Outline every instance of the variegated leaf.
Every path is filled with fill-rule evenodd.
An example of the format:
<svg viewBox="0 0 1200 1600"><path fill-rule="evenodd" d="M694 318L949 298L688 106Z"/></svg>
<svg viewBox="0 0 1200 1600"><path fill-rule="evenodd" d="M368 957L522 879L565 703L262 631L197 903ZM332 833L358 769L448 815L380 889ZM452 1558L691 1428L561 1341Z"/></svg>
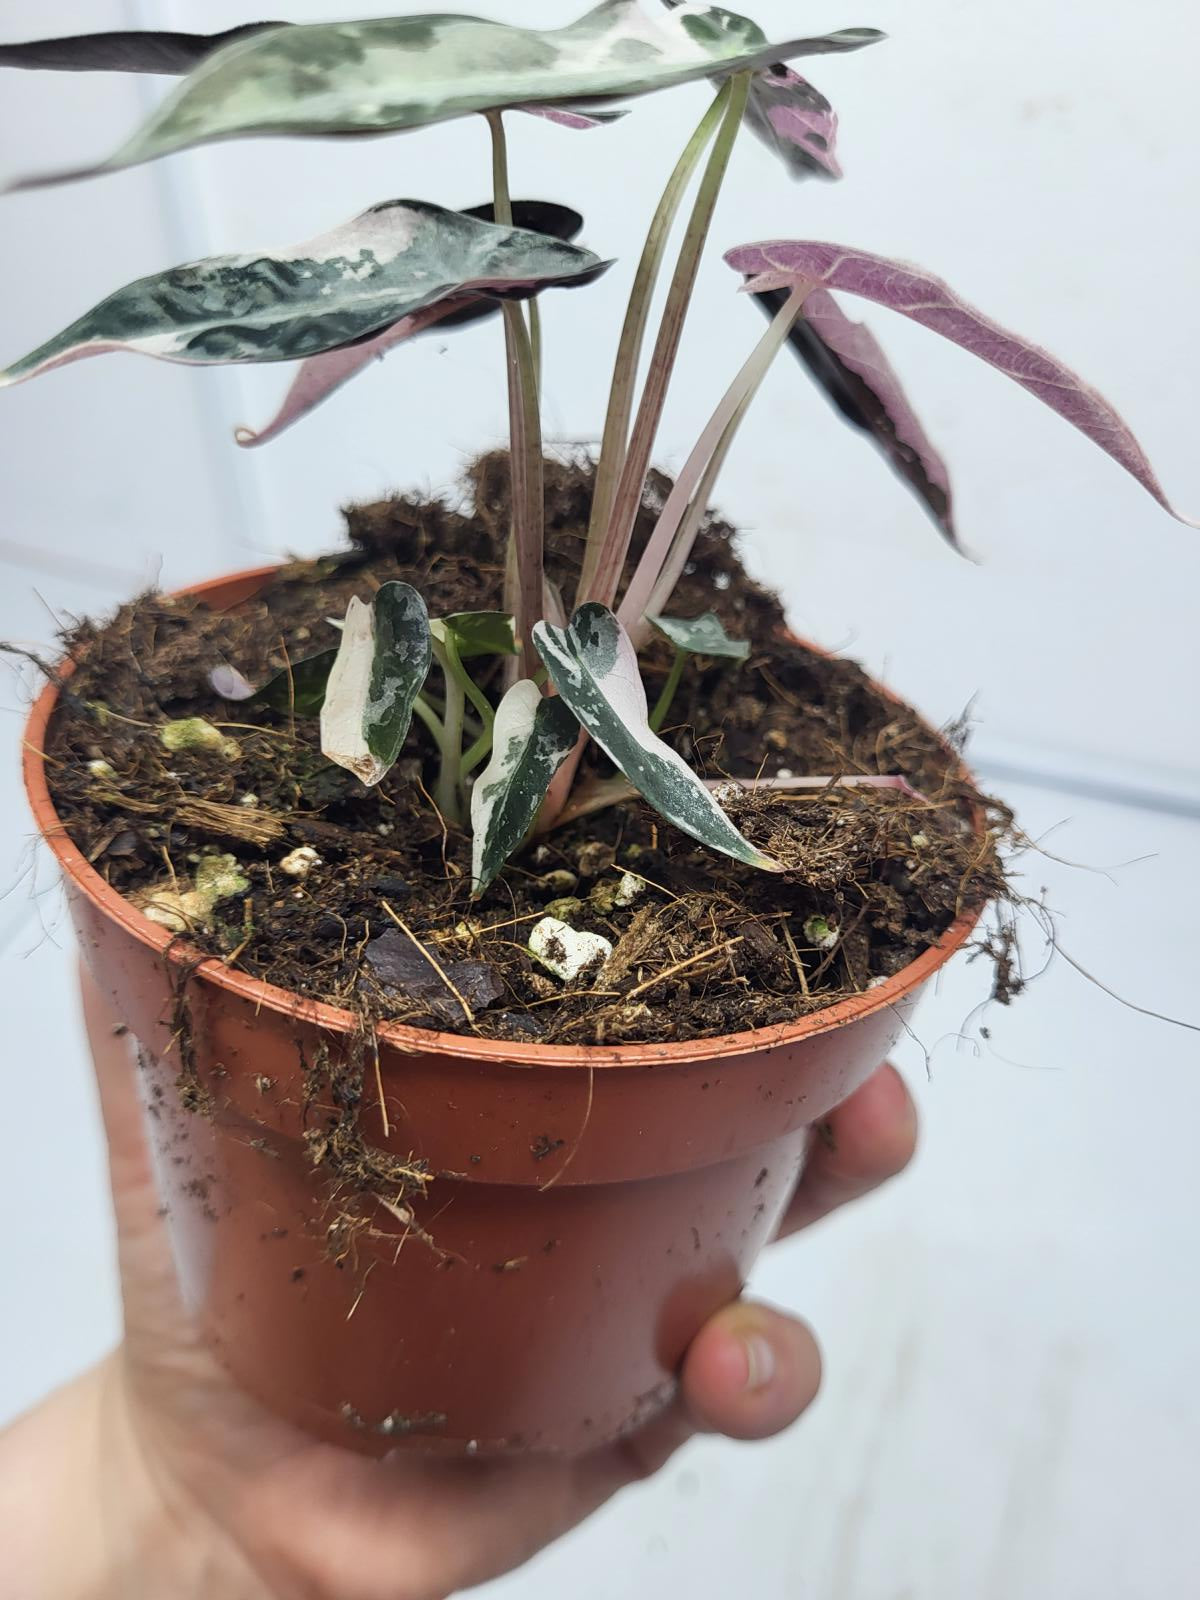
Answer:
<svg viewBox="0 0 1200 1600"><path fill-rule="evenodd" d="M747 279L744 289L754 293L808 284L859 295L898 312L945 337L1009 376L1083 433L1128 471L1174 518L1195 525L1172 506L1137 438L1109 401L1044 349L1003 328L961 298L942 280L920 268L854 248L812 241L773 240L738 247L726 253L726 262Z"/></svg>
<svg viewBox="0 0 1200 1600"><path fill-rule="evenodd" d="M302 363L276 415L259 431L243 426L235 430L235 440L242 448L253 448L273 440L361 372L401 344L409 342L426 331L464 326L500 313L496 298L479 293L452 297L403 320L374 337L308 358ZM576 238L584 225L580 213L552 202L512 201L514 226L566 241ZM463 214L491 223L495 208L489 204L467 209Z"/></svg>
<svg viewBox="0 0 1200 1600"><path fill-rule="evenodd" d="M750 655L750 643L731 639L720 620L711 610L694 619L675 618L658 615L648 617L648 621L680 650L699 655L743 661Z"/></svg>
<svg viewBox="0 0 1200 1600"><path fill-rule="evenodd" d="M171 75L186 74L218 49L266 30L287 26L277 21L244 24L213 34L152 30L111 31L0 45L0 67L79 72L92 71Z"/></svg>
<svg viewBox="0 0 1200 1600"><path fill-rule="evenodd" d="M0 67L79 72L121 72L138 74L185 75L222 47L270 29L295 26L285 22L262 22L241 25L218 33L206 34L161 30L111 31L0 45ZM612 123L627 114L622 110L601 110L567 105L545 106L532 105L515 108L569 129L590 130Z"/></svg>
<svg viewBox="0 0 1200 1600"><path fill-rule="evenodd" d="M433 657L428 613L421 595L408 584L393 582L382 585L369 606L355 596L350 600L336 658L328 678L321 718L321 748L326 757L351 771L370 787L379 783L398 758L409 729L416 698L427 677Z"/></svg>
<svg viewBox="0 0 1200 1600"><path fill-rule="evenodd" d="M793 177L802 178L813 175L839 180L844 174L836 156L838 118L828 100L808 81L780 62L753 76L747 105L746 124L768 148L777 154Z"/></svg>
<svg viewBox="0 0 1200 1600"><path fill-rule="evenodd" d="M762 67L794 57L858 49L883 37L873 29L852 29L824 36L769 42L755 23L718 7L690 4L665 15L649 15L637 0L605 0L568 27L543 31L463 16L424 15L273 29L228 46L202 62L123 148L105 162L70 173L26 180L30 185L128 166L211 141L256 134L325 135L403 130L504 107L589 104L641 95L719 73Z"/></svg>
<svg viewBox="0 0 1200 1600"><path fill-rule="evenodd" d="M753 75L745 115L746 124L782 161L794 177L801 178L814 174L836 179L843 177L835 152L838 119L827 99L812 85L781 62L775 62ZM685 0L661 0L668 10L681 10Z"/></svg>
<svg viewBox="0 0 1200 1600"><path fill-rule="evenodd" d="M516 655L519 649L512 616L498 611L459 612L433 621L431 627L434 638L442 643L448 635L452 637L458 657L462 660L491 655Z"/></svg>
<svg viewBox="0 0 1200 1600"><path fill-rule="evenodd" d="M886 355L868 328L848 317L828 291L816 288L806 298L802 314L789 333L790 346L842 416L851 424L871 437L895 472L915 491L950 544L960 550L953 515L951 481L946 463L928 437ZM754 297L769 317L773 317L787 300L787 289L756 292Z"/></svg>
<svg viewBox="0 0 1200 1600"><path fill-rule="evenodd" d="M504 296L526 296L548 286L588 283L606 268L591 251L526 230L497 226L425 202L393 200L374 207L351 222L306 243L278 253L214 257L140 280L116 292L51 340L0 374L0 386L11 385L73 361L113 350L129 350L172 361L195 364L281 361L306 357L370 337L447 300L483 292Z"/></svg>
<svg viewBox="0 0 1200 1600"><path fill-rule="evenodd" d="M534 628L534 642L556 688L588 733L644 798L667 820L701 842L747 864L767 870L779 870L779 865L744 838L682 758L650 729L648 704L631 639L612 612L596 602L579 607L567 628L559 629L540 621Z"/></svg>
<svg viewBox="0 0 1200 1600"><path fill-rule="evenodd" d="M476 782L471 795L474 895L482 893L525 839L536 818L552 779L580 736L578 721L563 699L543 696L531 679L521 679L503 697L496 712L491 760Z"/></svg>

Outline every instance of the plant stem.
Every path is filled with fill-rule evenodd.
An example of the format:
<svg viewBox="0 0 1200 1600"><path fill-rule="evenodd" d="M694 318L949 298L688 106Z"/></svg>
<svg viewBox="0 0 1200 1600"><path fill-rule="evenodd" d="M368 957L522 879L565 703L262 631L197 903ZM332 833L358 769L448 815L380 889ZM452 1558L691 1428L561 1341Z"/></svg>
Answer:
<svg viewBox="0 0 1200 1600"><path fill-rule="evenodd" d="M610 517L619 477L623 468L633 406L633 394L653 296L672 227L687 186L727 107L730 89L726 85L710 104L675 166L653 216L632 287L616 357L598 465L580 588L581 597L593 575L601 541Z"/></svg>
<svg viewBox="0 0 1200 1600"><path fill-rule="evenodd" d="M476 740L463 755L460 766L460 775L465 778L491 753L493 742L492 731L490 727L482 734Z"/></svg>
<svg viewBox="0 0 1200 1600"><path fill-rule="evenodd" d="M529 333L537 393L540 399L542 388L543 355L542 350L542 324L540 312L540 301L536 296L528 301L528 311Z"/></svg>
<svg viewBox="0 0 1200 1600"><path fill-rule="evenodd" d="M444 746L446 734L444 723L423 695L418 695L413 706L414 713L425 726L441 750Z"/></svg>
<svg viewBox="0 0 1200 1600"><path fill-rule="evenodd" d="M682 678L686 663L687 652L677 647L673 664L658 700L649 719L649 727L656 733L661 729L672 704Z"/></svg>
<svg viewBox="0 0 1200 1600"><path fill-rule="evenodd" d="M460 824L463 816L460 775L461 767L465 694L461 680L451 670L441 646L435 645L435 656L442 668L445 681L446 703L443 740L440 749L441 758L434 798L437 808L447 822Z"/></svg>
<svg viewBox="0 0 1200 1600"><path fill-rule="evenodd" d="M502 305L505 334L509 409L512 518L509 544L514 553L515 581L510 599L521 645L523 669L528 676L536 667L538 659L532 641L532 626L542 616L544 508L543 460L537 378L529 332L519 305L507 300ZM506 138L500 111L486 113L492 141L493 203L496 224L512 226L512 215Z"/></svg>
<svg viewBox="0 0 1200 1600"><path fill-rule="evenodd" d="M636 644L646 637L645 613L663 609L689 556L713 488L741 422L772 363L801 311L810 286L800 286L790 295L727 390L680 473L637 566L617 614Z"/></svg>
<svg viewBox="0 0 1200 1600"><path fill-rule="evenodd" d="M508 167L507 141L501 111L490 111L486 115L491 135L494 221L499 226L511 227L513 222Z"/></svg>
<svg viewBox="0 0 1200 1600"><path fill-rule="evenodd" d="M677 262L609 522L604 531L594 570L583 597L610 605L619 585L649 464L663 410L698 269L727 167L743 116L749 88L749 73L739 73L728 86L724 117L699 188Z"/></svg>

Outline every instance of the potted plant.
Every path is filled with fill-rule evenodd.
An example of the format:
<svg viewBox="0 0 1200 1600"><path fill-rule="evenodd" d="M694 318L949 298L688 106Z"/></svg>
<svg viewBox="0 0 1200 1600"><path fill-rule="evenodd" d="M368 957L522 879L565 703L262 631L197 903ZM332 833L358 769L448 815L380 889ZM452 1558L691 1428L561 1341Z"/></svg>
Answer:
<svg viewBox="0 0 1200 1600"><path fill-rule="evenodd" d="M926 272L840 245L779 238L726 251L733 278L770 316L673 484L651 469L657 431L731 148L747 125L795 176L838 176L832 108L788 62L875 43L871 29L772 42L749 19L705 5L607 0L552 32L438 15L309 26L257 23L224 35L106 34L0 47L2 66L186 73L180 86L98 173L224 138L268 134L364 136L482 114L492 130L492 199L471 211L393 199L292 249L196 261L122 288L0 375L8 386L89 355L126 349L188 364L294 360L300 365L276 419L238 443L263 445L376 359L424 332L500 312L507 356L511 450L474 468L471 511L409 499L351 512L352 549L325 560L222 577L178 597L141 596L104 627L83 626L34 709L26 740L26 778L39 826L63 870L85 960L139 1044L146 1108L184 1293L223 1360L252 1392L313 1433L362 1450L581 1450L630 1428L669 1398L679 1356L704 1318L736 1294L795 1182L813 1128L878 1066L931 975L970 939L985 903L1003 893L1003 811L980 798L954 749L863 675L788 636L774 599L748 582L710 505L720 469L771 361L790 346L849 422L867 434L955 543L950 480L879 346L835 296L856 295L905 314L1003 370L1095 441L1171 510L1139 445L1108 403L1049 355L999 327ZM597 460L545 458L539 408L542 291L586 288L610 263L576 242L582 219L564 206L511 198L503 117L519 111L585 130L621 114L614 104L694 80L713 80L713 99L670 173L635 268ZM650 314L676 216L695 188L656 327Z"/></svg>

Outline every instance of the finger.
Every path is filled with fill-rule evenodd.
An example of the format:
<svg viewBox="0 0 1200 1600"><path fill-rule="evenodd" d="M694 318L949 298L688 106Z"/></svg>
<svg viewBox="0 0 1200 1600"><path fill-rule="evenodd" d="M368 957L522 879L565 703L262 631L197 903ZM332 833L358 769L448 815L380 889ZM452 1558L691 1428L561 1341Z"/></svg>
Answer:
<svg viewBox="0 0 1200 1600"><path fill-rule="evenodd" d="M795 1422L817 1396L821 1377L821 1355L811 1331L803 1324L765 1305L740 1301L724 1309L707 1323L688 1350L682 1370L683 1403L698 1428L743 1441L772 1437Z"/></svg>
<svg viewBox="0 0 1200 1600"><path fill-rule="evenodd" d="M913 1158L917 1137L917 1114L913 1100L900 1074L890 1065L883 1066L815 1131L806 1167L779 1229L782 1238L814 1223L841 1206L861 1197L901 1172Z"/></svg>

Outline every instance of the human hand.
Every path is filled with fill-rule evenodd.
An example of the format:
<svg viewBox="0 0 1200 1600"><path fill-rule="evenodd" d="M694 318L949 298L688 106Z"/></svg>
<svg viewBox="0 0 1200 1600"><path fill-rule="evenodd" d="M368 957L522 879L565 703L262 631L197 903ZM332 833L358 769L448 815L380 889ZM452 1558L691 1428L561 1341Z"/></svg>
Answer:
<svg viewBox="0 0 1200 1600"><path fill-rule="evenodd" d="M240 1391L209 1351L181 1306L143 1131L130 1052L101 996L85 975L82 994L107 1132L125 1317L125 1342L105 1362L16 1425L0 1443L0 1526L12 1522L3 1545L15 1551L21 1600L176 1600L195 1594L230 1600L438 1600L512 1569L584 1519L622 1488L656 1472L698 1430L749 1440L769 1437L790 1425L810 1405L819 1385L821 1357L805 1325L764 1305L742 1301L723 1309L702 1329L684 1359L678 1403L640 1432L578 1459L430 1460L399 1453L378 1462L309 1439ZM895 1069L883 1067L832 1116L814 1145L780 1232L788 1235L874 1188L907 1165L914 1146L916 1113Z"/></svg>

